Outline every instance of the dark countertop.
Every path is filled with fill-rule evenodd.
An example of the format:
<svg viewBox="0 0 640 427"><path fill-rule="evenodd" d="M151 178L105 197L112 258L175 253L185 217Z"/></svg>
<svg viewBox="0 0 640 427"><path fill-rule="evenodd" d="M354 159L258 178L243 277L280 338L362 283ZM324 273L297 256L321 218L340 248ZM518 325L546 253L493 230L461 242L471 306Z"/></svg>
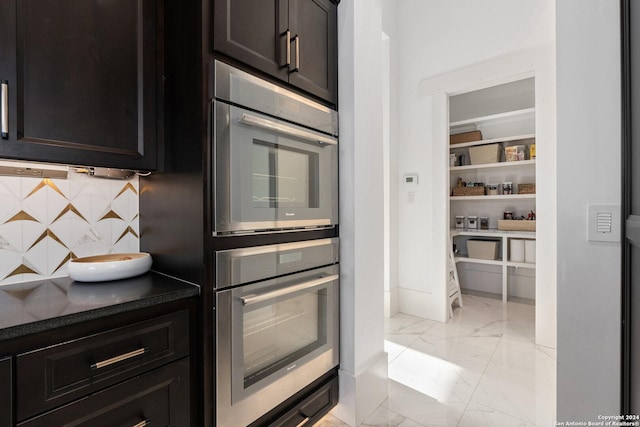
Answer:
<svg viewBox="0 0 640 427"><path fill-rule="evenodd" d="M66 277L0 286L0 341L115 314L147 307L184 298L199 295L199 286L180 281L154 272L150 272L137 277L110 282L80 283Z"/></svg>

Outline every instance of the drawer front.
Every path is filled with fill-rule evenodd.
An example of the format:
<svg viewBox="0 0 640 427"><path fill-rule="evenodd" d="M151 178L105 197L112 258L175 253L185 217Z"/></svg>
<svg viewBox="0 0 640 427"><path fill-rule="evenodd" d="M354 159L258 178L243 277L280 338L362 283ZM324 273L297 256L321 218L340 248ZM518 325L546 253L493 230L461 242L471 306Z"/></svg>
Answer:
<svg viewBox="0 0 640 427"><path fill-rule="evenodd" d="M323 385L310 396L305 399L298 405L280 418L275 423L271 424L274 427L297 427L305 424L312 425L325 415L331 408L337 404L338 398L338 380L335 378Z"/></svg>
<svg viewBox="0 0 640 427"><path fill-rule="evenodd" d="M189 357L175 362L67 405L17 425L21 427L48 427L55 426L96 427L191 426L190 404Z"/></svg>
<svg viewBox="0 0 640 427"><path fill-rule="evenodd" d="M84 396L143 372L188 355L189 351L189 323L188 310L153 319L19 355L16 360L17 396L17 419L21 420Z"/></svg>
<svg viewBox="0 0 640 427"><path fill-rule="evenodd" d="M13 420L13 384L12 361L11 357L7 357L5 358L0 358L0 427L9 427L14 425Z"/></svg>

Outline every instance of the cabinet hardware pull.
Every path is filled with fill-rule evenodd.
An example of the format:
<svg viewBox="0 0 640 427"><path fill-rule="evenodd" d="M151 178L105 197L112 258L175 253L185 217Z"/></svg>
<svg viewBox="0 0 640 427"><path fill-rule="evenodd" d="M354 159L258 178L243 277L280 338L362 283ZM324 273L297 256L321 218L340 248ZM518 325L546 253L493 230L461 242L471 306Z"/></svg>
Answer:
<svg viewBox="0 0 640 427"><path fill-rule="evenodd" d="M131 427L144 427L150 424L150 420L146 419L138 423Z"/></svg>
<svg viewBox="0 0 640 427"><path fill-rule="evenodd" d="M329 136L322 135L314 132L296 128L283 123L251 115L244 112L238 121L246 125L286 134L293 136L322 145L326 144L331 145L337 145L337 139Z"/></svg>
<svg viewBox="0 0 640 427"><path fill-rule="evenodd" d="M8 139L9 135L9 113L8 90L8 80L2 80L0 84L0 99L1 119L0 134L2 139Z"/></svg>
<svg viewBox="0 0 640 427"><path fill-rule="evenodd" d="M335 274L305 282L292 286L258 295L252 294L240 298L242 304L246 306L261 302L270 300L275 298L293 293L299 291L308 289L319 286L332 281L339 279L339 275Z"/></svg>
<svg viewBox="0 0 640 427"><path fill-rule="evenodd" d="M289 67L291 63L291 34L290 30L286 30L286 61L285 66Z"/></svg>
<svg viewBox="0 0 640 427"><path fill-rule="evenodd" d="M309 422L310 418L308 417L305 418L305 419L295 426L297 427L301 427L305 425Z"/></svg>
<svg viewBox="0 0 640 427"><path fill-rule="evenodd" d="M300 71L300 38L297 34L295 37L294 35L293 42L297 43L296 44L295 51L296 56L295 61L295 68L290 71L291 73Z"/></svg>
<svg viewBox="0 0 640 427"><path fill-rule="evenodd" d="M148 350L145 348L141 348L115 357L103 361L97 362L91 365L91 369L100 369L122 361L144 354Z"/></svg>

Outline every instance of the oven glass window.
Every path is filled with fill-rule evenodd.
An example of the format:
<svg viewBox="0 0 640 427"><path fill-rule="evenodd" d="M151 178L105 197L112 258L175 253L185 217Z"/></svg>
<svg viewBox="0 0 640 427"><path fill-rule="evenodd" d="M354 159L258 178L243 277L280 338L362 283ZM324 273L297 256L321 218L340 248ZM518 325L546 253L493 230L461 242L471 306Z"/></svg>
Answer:
<svg viewBox="0 0 640 427"><path fill-rule="evenodd" d="M326 287L317 290L274 299L266 302L245 307L243 323L244 379L244 387L246 388L284 367L294 368L297 360L323 346L327 345L328 307L328 291Z"/></svg>
<svg viewBox="0 0 640 427"><path fill-rule="evenodd" d="M254 140L252 148L252 174L253 206L257 208L317 208L319 203L318 196L318 154L311 152L262 141Z"/></svg>

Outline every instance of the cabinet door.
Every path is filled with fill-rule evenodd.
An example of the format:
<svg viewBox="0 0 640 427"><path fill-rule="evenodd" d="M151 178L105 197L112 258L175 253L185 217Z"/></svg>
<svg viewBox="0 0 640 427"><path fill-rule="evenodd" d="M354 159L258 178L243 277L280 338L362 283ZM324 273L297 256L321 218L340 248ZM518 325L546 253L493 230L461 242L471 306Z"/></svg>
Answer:
<svg viewBox="0 0 640 427"><path fill-rule="evenodd" d="M8 427L13 426L13 386L12 359L8 357L0 359L0 427Z"/></svg>
<svg viewBox="0 0 640 427"><path fill-rule="evenodd" d="M159 123L163 84L159 76L162 71L162 2L158 0L111 0L107 2L96 0L0 0L0 80L7 80L9 91L9 137L0 141L0 157L137 169L153 169L156 165L156 145L162 134Z"/></svg>
<svg viewBox="0 0 640 427"><path fill-rule="evenodd" d="M291 45L293 63L289 79L290 83L335 105L337 100L337 6L329 0L289 0L289 15L290 29L294 38Z"/></svg>
<svg viewBox="0 0 640 427"><path fill-rule="evenodd" d="M289 78L286 66L286 31L288 27L287 20L287 0L214 0L214 49L228 56L285 81Z"/></svg>
<svg viewBox="0 0 640 427"><path fill-rule="evenodd" d="M191 388L189 378L189 358L185 358L95 394L91 395L19 424L18 427L82 426L89 427L138 426L191 426Z"/></svg>
<svg viewBox="0 0 640 427"><path fill-rule="evenodd" d="M175 313L59 344L21 354L16 357L16 407L17 419L21 420L107 387L132 376L185 356L189 351L189 318L186 310Z"/></svg>

